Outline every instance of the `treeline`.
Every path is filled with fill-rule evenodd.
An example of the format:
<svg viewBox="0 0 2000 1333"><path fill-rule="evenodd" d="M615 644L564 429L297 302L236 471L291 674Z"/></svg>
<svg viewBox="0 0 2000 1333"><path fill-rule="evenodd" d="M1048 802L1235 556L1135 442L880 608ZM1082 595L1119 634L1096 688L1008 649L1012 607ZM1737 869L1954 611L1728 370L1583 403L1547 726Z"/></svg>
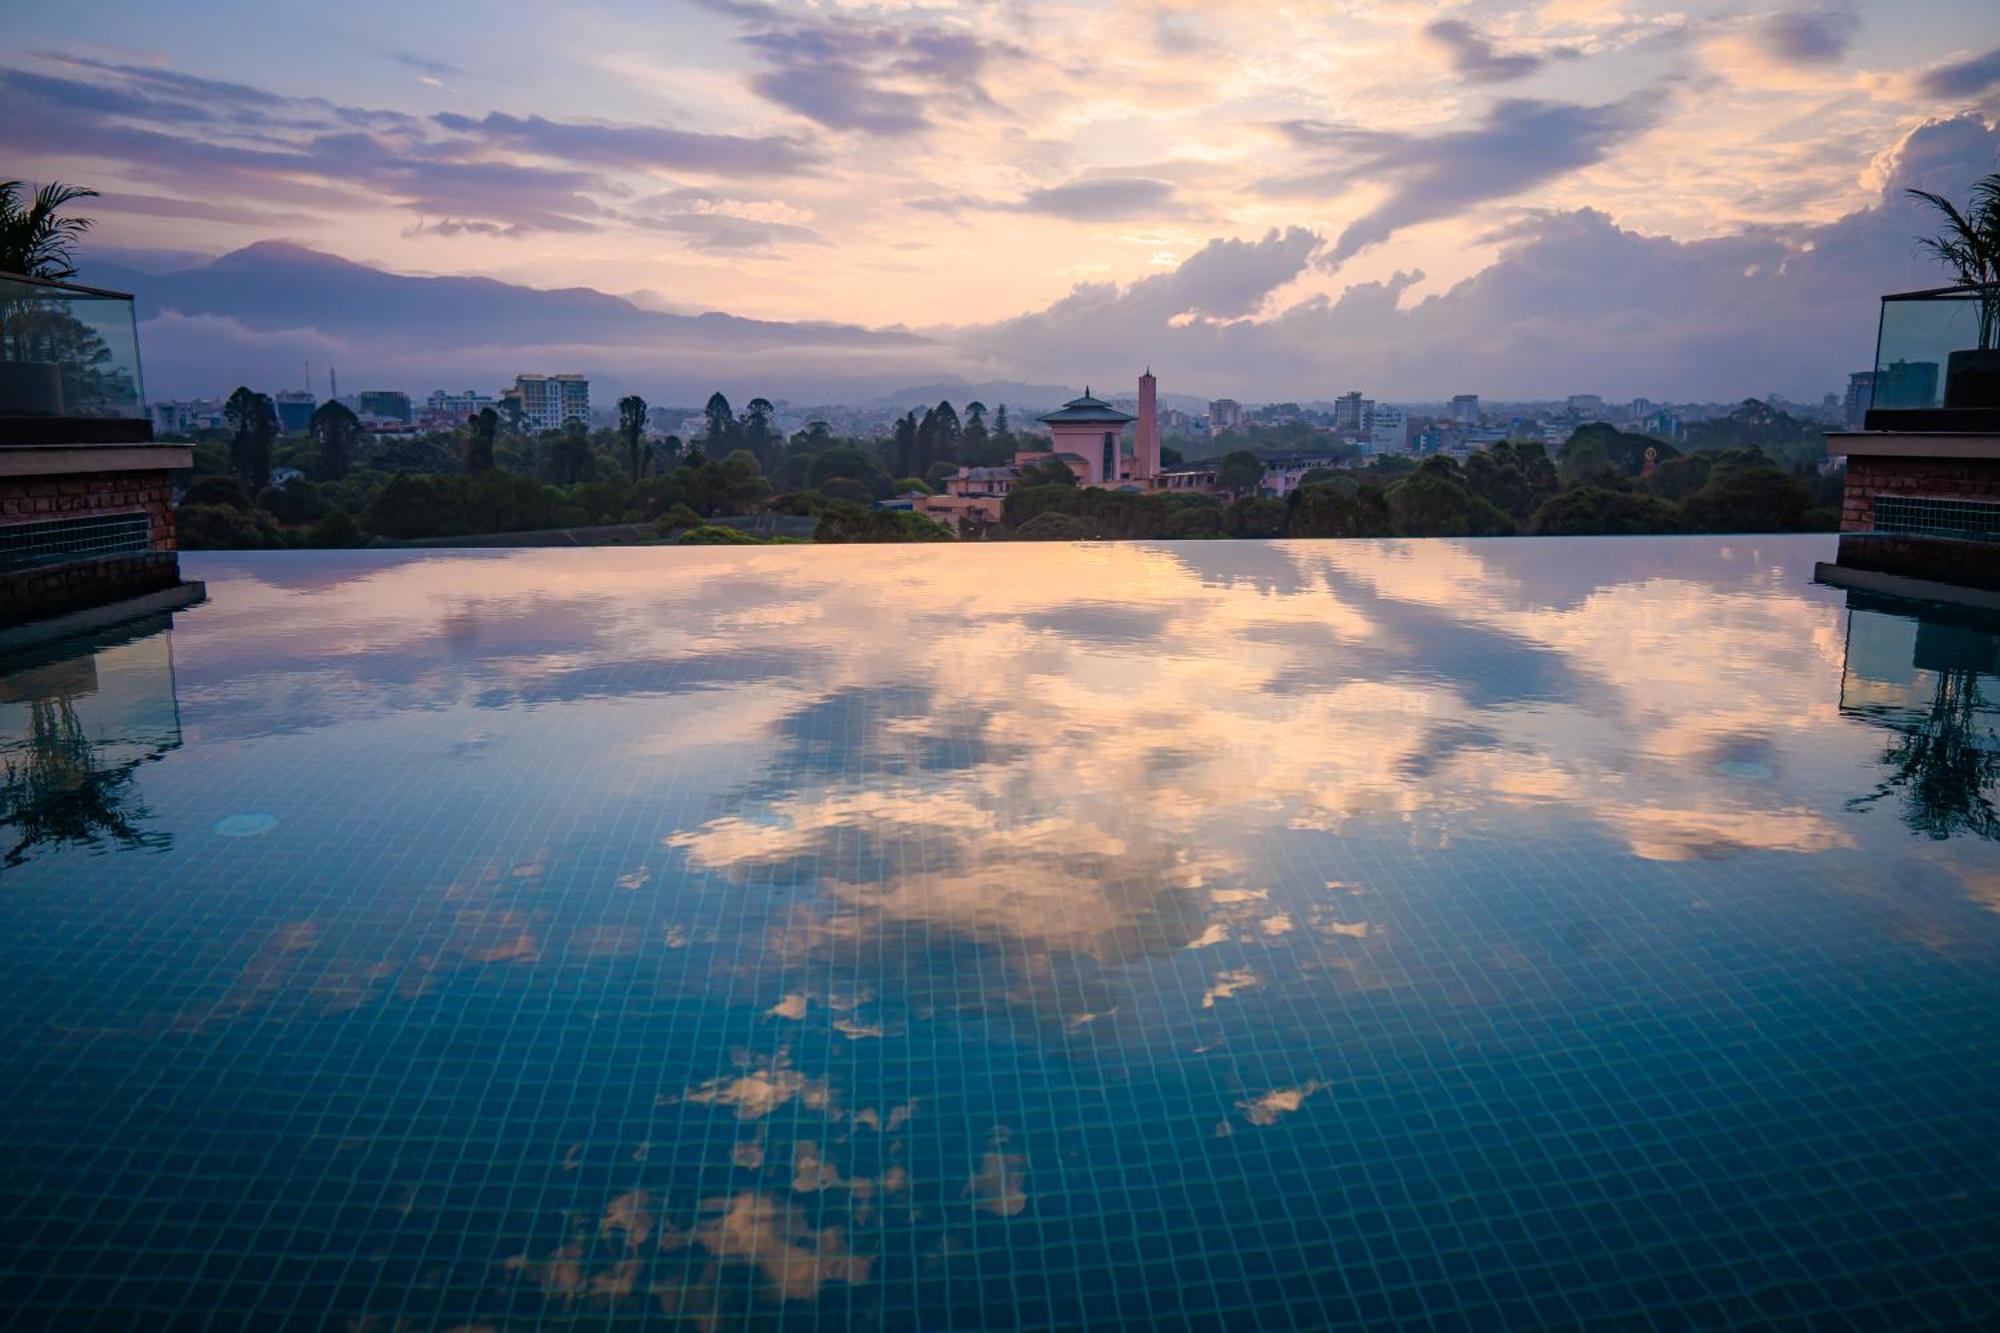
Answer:
<svg viewBox="0 0 2000 1333"><path fill-rule="evenodd" d="M239 387L225 406L228 429L199 436L177 517L180 541L187 549L353 546L375 541L459 537L585 527L642 527L650 531L616 534L622 540L736 541L707 520L772 511L813 516L822 541L951 539L950 531L918 515L879 513L874 504L896 493L927 492L969 458L1019 448L1002 408L989 431L982 404L969 404L963 421L948 402L906 417L891 440L842 439L820 421L788 436L775 429L771 402L753 398L739 417L719 392L707 403L703 433L692 441L647 433L648 404L636 395L620 400L618 427L592 430L580 421L539 433L488 408L459 427L417 435L370 435L352 412L336 402L321 404L305 432L283 435L270 398ZM892 469L920 462L926 475L897 475Z"/></svg>
<svg viewBox="0 0 2000 1333"><path fill-rule="evenodd" d="M1515 535L1610 535L1831 530L1837 526L1838 478L1821 478L1811 468L1787 472L1755 448L1682 454L1659 441L1593 425L1574 436L1558 462L1539 443L1501 443L1461 461L1442 456L1425 459L1383 458L1357 469L1315 469L1284 501L1246 494L1230 499L1168 493L1140 494L1049 484L1016 489L1004 502L1002 522L987 536L1026 540L1246 537L1451 537Z"/></svg>
<svg viewBox="0 0 2000 1333"><path fill-rule="evenodd" d="M305 433L282 435L269 399L240 388L227 405L230 429L199 439L177 521L186 547L340 546L553 529L603 528L598 540L715 542L757 540L711 519L773 512L811 518L822 542L949 540L952 532L920 515L875 508L890 496L934 493L959 466L1000 464L1043 437L1015 435L1002 408L989 425L984 404L940 404L904 415L886 440L844 439L819 421L787 436L776 428L771 402L753 398L740 416L719 392L707 401L702 433L690 442L646 432L647 403L633 395L620 401L617 427L533 432L489 410L451 430L375 438L339 403L322 404ZM1727 447L1683 451L1659 440L1593 424L1576 433L1556 457L1536 443L1504 443L1459 460L1383 457L1364 466L1316 470L1283 502L1256 495L1263 466L1252 452L1236 450L1217 465L1223 497L1078 488L1061 465L1026 470L996 524L966 534L988 539L1444 536L1809 530L1834 527L1840 479L1819 477L1795 431L1739 413L1709 428ZM1774 428L1794 467L1736 442Z"/></svg>

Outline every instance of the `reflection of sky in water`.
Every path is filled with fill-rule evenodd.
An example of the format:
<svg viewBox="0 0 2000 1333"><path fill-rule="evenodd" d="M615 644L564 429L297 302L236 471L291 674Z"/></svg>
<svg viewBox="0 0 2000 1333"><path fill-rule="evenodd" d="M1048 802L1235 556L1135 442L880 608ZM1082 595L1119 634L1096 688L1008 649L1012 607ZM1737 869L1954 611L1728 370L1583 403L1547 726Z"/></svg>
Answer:
<svg viewBox="0 0 2000 1333"><path fill-rule="evenodd" d="M5 753L35 753L34 709L102 742L122 783L52 809L69 821L0 874L4 1306L32 1326L107 1307L129 1322L467 1325L815 1319L902 1327L1051 1322L1359 1323L1816 1322L1837 1308L1886 1324L1992 1320L2000 1215L2000 844L1982 831L1999 686L1988 632L1857 607L1804 581L1824 539L969 546L965 548L213 555L187 559L213 600L154 637L7 672ZM85 782L64 750L47 790Z"/></svg>

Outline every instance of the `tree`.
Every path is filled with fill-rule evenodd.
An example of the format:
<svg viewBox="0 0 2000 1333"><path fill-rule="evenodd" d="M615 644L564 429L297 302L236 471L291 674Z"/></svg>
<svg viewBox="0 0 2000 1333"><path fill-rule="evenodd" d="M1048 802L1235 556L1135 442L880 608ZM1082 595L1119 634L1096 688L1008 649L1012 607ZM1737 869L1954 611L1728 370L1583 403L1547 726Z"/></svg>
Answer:
<svg viewBox="0 0 2000 1333"><path fill-rule="evenodd" d="M1542 535L1632 535L1673 531L1676 517L1673 507L1656 497L1586 486L1573 487L1544 502L1534 513L1529 531Z"/></svg>
<svg viewBox="0 0 2000 1333"><path fill-rule="evenodd" d="M1240 496L1254 493L1260 485L1264 474L1263 464L1255 454L1245 450L1236 450L1224 455L1218 468L1217 487L1233 495Z"/></svg>
<svg viewBox="0 0 2000 1333"><path fill-rule="evenodd" d="M1687 531L1717 533L1798 531L1804 528L1811 498L1795 479L1769 465L1729 468L1713 472L1707 484L1681 504L1682 525Z"/></svg>
<svg viewBox="0 0 2000 1333"><path fill-rule="evenodd" d="M1605 422L1592 422L1577 429L1563 445L1559 470L1560 478L1565 483L1582 482L1597 484L1628 481L1638 476L1644 466L1646 450L1672 453L1652 437L1620 431Z"/></svg>
<svg viewBox="0 0 2000 1333"><path fill-rule="evenodd" d="M1919 239L1919 246L1952 272L1959 284L1979 288L1979 350L1993 349L2000 330L2000 170L1987 175L1973 186L1966 212L1941 195L1917 189L1908 189L1907 194L1930 205L1945 220L1940 234Z"/></svg>
<svg viewBox="0 0 2000 1333"><path fill-rule="evenodd" d="M494 450L501 419L492 407L486 407L468 418L469 433L465 461L465 472L474 475L491 471L495 465Z"/></svg>
<svg viewBox="0 0 2000 1333"><path fill-rule="evenodd" d="M555 441L549 456L549 465L552 478L558 485L570 485L585 480L594 470L594 461L586 429L582 421L571 419Z"/></svg>
<svg viewBox="0 0 2000 1333"><path fill-rule="evenodd" d="M636 395L626 395L618 401L619 421L619 434L625 445L631 478L636 482L642 475L644 459L642 453L648 406L644 398Z"/></svg>
<svg viewBox="0 0 2000 1333"><path fill-rule="evenodd" d="M897 420L892 438L892 468L898 475L906 475L923 470L919 464L919 428L914 409Z"/></svg>
<svg viewBox="0 0 2000 1333"><path fill-rule="evenodd" d="M1534 442L1515 443L1503 441L1486 450L1475 452L1465 461L1462 482L1470 492L1519 520L1526 521L1542 503L1555 494L1560 486L1557 469L1541 444Z"/></svg>
<svg viewBox="0 0 2000 1333"><path fill-rule="evenodd" d="M1361 538L1387 536L1391 532L1389 507L1381 487L1357 483L1350 485L1315 485L1302 487L1294 492L1290 504L1291 514L1286 534L1297 537Z"/></svg>
<svg viewBox="0 0 2000 1333"><path fill-rule="evenodd" d="M1506 535L1516 531L1510 516L1488 502L1470 493L1447 469L1427 466L1437 462L1449 463L1450 459L1432 459L1412 474L1386 489L1392 532L1398 536L1425 537L1448 537Z"/></svg>
<svg viewBox="0 0 2000 1333"><path fill-rule="evenodd" d="M1047 459L1032 462L1021 468L1014 487L1015 492L1032 487L1051 486L1074 488L1078 486L1077 478L1072 470L1058 459Z"/></svg>
<svg viewBox="0 0 2000 1333"><path fill-rule="evenodd" d="M718 466L721 483L715 498L729 514L745 513L767 493L769 488L756 455L747 449L736 449L724 458Z"/></svg>
<svg viewBox="0 0 2000 1333"><path fill-rule="evenodd" d="M17 180L0 182L0 271L55 280L72 278L77 273L70 247L93 226L91 218L59 216L62 209L75 200L98 197L97 191L53 181L43 184L24 208L20 195L25 183Z"/></svg>
<svg viewBox="0 0 2000 1333"><path fill-rule="evenodd" d="M335 400L326 400L315 409L309 422L309 431L318 449L320 471L324 479L337 480L346 476L351 466L355 448L363 433L360 421L349 408Z"/></svg>
<svg viewBox="0 0 2000 1333"><path fill-rule="evenodd" d="M772 418L776 410L774 404L761 396L750 400L746 407L740 434L743 443L758 459L761 465L772 465L776 463L780 440L772 424Z"/></svg>
<svg viewBox="0 0 2000 1333"><path fill-rule="evenodd" d="M251 493L261 492L269 483L271 446L278 433L278 420L272 399L240 385L225 402L224 415L231 429L230 458L231 468Z"/></svg>
<svg viewBox="0 0 2000 1333"><path fill-rule="evenodd" d="M1229 536L1243 538L1270 538L1285 535L1289 511L1285 502L1272 498L1246 495L1230 504L1224 514L1224 527Z"/></svg>
<svg viewBox="0 0 2000 1333"><path fill-rule="evenodd" d="M705 407L707 454L721 454L733 444L738 428L729 400L718 390L712 394Z"/></svg>

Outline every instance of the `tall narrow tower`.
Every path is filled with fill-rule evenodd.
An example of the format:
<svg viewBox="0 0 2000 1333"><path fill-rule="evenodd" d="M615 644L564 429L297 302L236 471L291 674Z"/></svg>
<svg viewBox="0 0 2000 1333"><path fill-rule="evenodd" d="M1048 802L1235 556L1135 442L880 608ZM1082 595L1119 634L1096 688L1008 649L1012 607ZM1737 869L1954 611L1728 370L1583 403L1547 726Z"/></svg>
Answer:
<svg viewBox="0 0 2000 1333"><path fill-rule="evenodd" d="M1134 446L1134 481L1149 481L1159 475L1161 452L1156 395L1156 380L1149 367L1138 381L1138 417Z"/></svg>

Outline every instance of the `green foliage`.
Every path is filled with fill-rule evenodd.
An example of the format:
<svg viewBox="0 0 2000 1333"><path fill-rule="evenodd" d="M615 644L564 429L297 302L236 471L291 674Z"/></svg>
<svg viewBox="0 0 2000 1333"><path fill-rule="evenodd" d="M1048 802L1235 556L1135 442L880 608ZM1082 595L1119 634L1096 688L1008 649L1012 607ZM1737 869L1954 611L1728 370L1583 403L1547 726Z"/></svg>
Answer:
<svg viewBox="0 0 2000 1333"><path fill-rule="evenodd" d="M841 444L825 450L813 457L806 470L805 482L812 489L826 491L828 483L838 478L846 480L859 487L869 501L885 498L892 493L893 481L876 459L853 444Z"/></svg>
<svg viewBox="0 0 2000 1333"><path fill-rule="evenodd" d="M280 524L290 527L315 523L327 513L328 505L318 487L311 482L295 478L280 486L268 487L258 495L257 506Z"/></svg>
<svg viewBox="0 0 2000 1333"><path fill-rule="evenodd" d="M1794 478L1769 465L1723 469L1712 472L1709 482L1681 505L1682 526L1688 531L1711 533L1759 532L1787 532L1804 530L1812 499Z"/></svg>
<svg viewBox="0 0 2000 1333"><path fill-rule="evenodd" d="M631 480L636 481L642 478L645 463L644 434L648 410L647 402L639 395L627 395L618 401L619 422L618 435L625 447L628 472Z"/></svg>
<svg viewBox="0 0 2000 1333"><path fill-rule="evenodd" d="M1963 211L1941 195L1913 188L1906 193L1930 205L1943 218L1943 230L1934 237L1920 238L1919 245L1940 262L1961 285L1980 287L1978 349L1992 349L2000 332L2000 171L1989 173L1973 186L1969 206Z"/></svg>
<svg viewBox="0 0 2000 1333"><path fill-rule="evenodd" d="M492 470L495 465L495 443L499 435L500 418L493 408L487 406L468 419L468 438L465 455L465 471L476 474Z"/></svg>
<svg viewBox="0 0 2000 1333"><path fill-rule="evenodd" d="M225 403L224 414L232 433L229 455L231 469L249 491L262 491L269 483L272 444L278 434L278 420L273 402L268 396L251 391L247 386L239 386Z"/></svg>
<svg viewBox="0 0 2000 1333"><path fill-rule="evenodd" d="M1584 483L1596 485L1631 481L1644 469L1648 450L1653 450L1658 458L1672 457L1676 450L1649 436L1619 431L1607 423L1593 422L1580 427L1563 446L1559 468L1560 479L1564 484Z"/></svg>
<svg viewBox="0 0 2000 1333"><path fill-rule="evenodd" d="M1048 486L1076 488L1079 484L1075 474L1069 467L1058 459L1051 458L1032 462L1020 468L1016 481L1016 488L1036 488Z"/></svg>
<svg viewBox="0 0 2000 1333"><path fill-rule="evenodd" d="M1556 493L1561 484L1557 469L1540 442L1503 442L1468 456L1462 470L1462 483L1474 495L1522 522L1527 520L1541 504Z"/></svg>
<svg viewBox="0 0 2000 1333"><path fill-rule="evenodd" d="M667 536L676 531L692 529L702 526L702 517L686 504L678 502L655 520L655 532L662 536Z"/></svg>
<svg viewBox="0 0 2000 1333"><path fill-rule="evenodd" d="M1147 493L1056 484L1016 488L1003 500L1003 525L1018 536L1044 514L1057 513L1076 520L1076 525L1044 524L1035 532L1062 531L1067 539L1077 537L1116 539L1168 539L1218 537L1224 533L1224 510L1216 500L1206 496Z"/></svg>
<svg viewBox="0 0 2000 1333"><path fill-rule="evenodd" d="M950 529L922 515L906 511L874 510L844 501L832 500L823 505L814 533L814 541L821 543L907 542L951 541L956 539Z"/></svg>
<svg viewBox="0 0 2000 1333"><path fill-rule="evenodd" d="M392 474L396 472L457 472L460 464L459 452L455 438L446 432L422 435L397 435L381 437L368 463L372 468Z"/></svg>
<svg viewBox="0 0 2000 1333"><path fill-rule="evenodd" d="M182 550L282 548L285 544L283 535L271 517L261 511L240 509L230 505L210 504L183 504L175 512L176 535Z"/></svg>
<svg viewBox="0 0 2000 1333"><path fill-rule="evenodd" d="M1097 535L1090 524L1082 517L1051 509L1038 515L1015 530L1014 535L1019 540L1050 541L1087 540Z"/></svg>
<svg viewBox="0 0 2000 1333"><path fill-rule="evenodd" d="M326 514L310 529L306 545L316 548L343 548L359 546L365 544L365 536L354 518L344 509L335 507L327 510Z"/></svg>
<svg viewBox="0 0 2000 1333"><path fill-rule="evenodd" d="M1241 449L1228 452L1221 460L1217 475L1217 484L1221 489L1238 496L1254 494L1261 483L1264 471L1263 463L1254 453Z"/></svg>
<svg viewBox="0 0 2000 1333"><path fill-rule="evenodd" d="M1788 469L1826 457L1825 426L1795 418L1758 400L1750 398L1726 416L1688 424L1682 442L1689 452L1747 450L1759 451L1766 459Z"/></svg>
<svg viewBox="0 0 2000 1333"><path fill-rule="evenodd" d="M224 505L241 510L249 510L252 504L240 481L230 475L214 475L200 478L186 487L182 503L189 505Z"/></svg>
<svg viewBox="0 0 2000 1333"><path fill-rule="evenodd" d="M935 495L938 489L924 478L912 476L897 480L892 484L894 494L907 494L913 492L926 495Z"/></svg>
<svg viewBox="0 0 2000 1333"><path fill-rule="evenodd" d="M582 520L582 511L566 503L561 494L530 479L496 471L475 476L398 474L381 490L368 511L364 526L382 536L399 539L523 531L570 526Z"/></svg>
<svg viewBox="0 0 2000 1333"><path fill-rule="evenodd" d="M765 545L764 539L727 525L699 524L681 535L676 541L676 545Z"/></svg>
<svg viewBox="0 0 2000 1333"><path fill-rule="evenodd" d="M1287 529L1288 535L1300 537L1365 538L1388 536L1392 531L1390 509L1383 490L1378 486L1340 478L1337 484L1317 484L1299 488L1290 498L1290 518Z"/></svg>
<svg viewBox="0 0 2000 1333"><path fill-rule="evenodd" d="M352 411L337 401L329 400L320 404L311 415L308 430L318 450L318 474L322 479L337 480L347 475L364 434L361 423Z"/></svg>
<svg viewBox="0 0 2000 1333"><path fill-rule="evenodd" d="M549 478L559 485L570 485L589 479L595 471L595 458L590 446L587 429L581 421L571 420L553 442L549 457Z"/></svg>
<svg viewBox="0 0 2000 1333"><path fill-rule="evenodd" d="M1285 535L1290 512L1285 502L1265 497L1247 496L1237 500L1228 506L1222 517L1222 527L1228 536L1242 538L1271 538Z"/></svg>
<svg viewBox="0 0 2000 1333"><path fill-rule="evenodd" d="M1457 469L1432 468L1427 466L1388 487L1385 493L1393 531L1400 536L1425 537L1448 537L1509 535L1517 529L1507 513L1472 493L1452 475ZM1434 459L1427 462L1449 463L1449 459Z"/></svg>
<svg viewBox="0 0 2000 1333"><path fill-rule="evenodd" d="M1545 501L1534 513L1529 531L1542 535L1631 535L1674 531L1678 520L1673 506L1652 496L1579 485Z"/></svg>
<svg viewBox="0 0 2000 1333"><path fill-rule="evenodd" d="M61 216L61 210L78 199L99 197L97 191L53 181L47 182L24 204L21 195L23 181L0 181L0 271L60 281L76 275L71 248L93 225L91 218Z"/></svg>

